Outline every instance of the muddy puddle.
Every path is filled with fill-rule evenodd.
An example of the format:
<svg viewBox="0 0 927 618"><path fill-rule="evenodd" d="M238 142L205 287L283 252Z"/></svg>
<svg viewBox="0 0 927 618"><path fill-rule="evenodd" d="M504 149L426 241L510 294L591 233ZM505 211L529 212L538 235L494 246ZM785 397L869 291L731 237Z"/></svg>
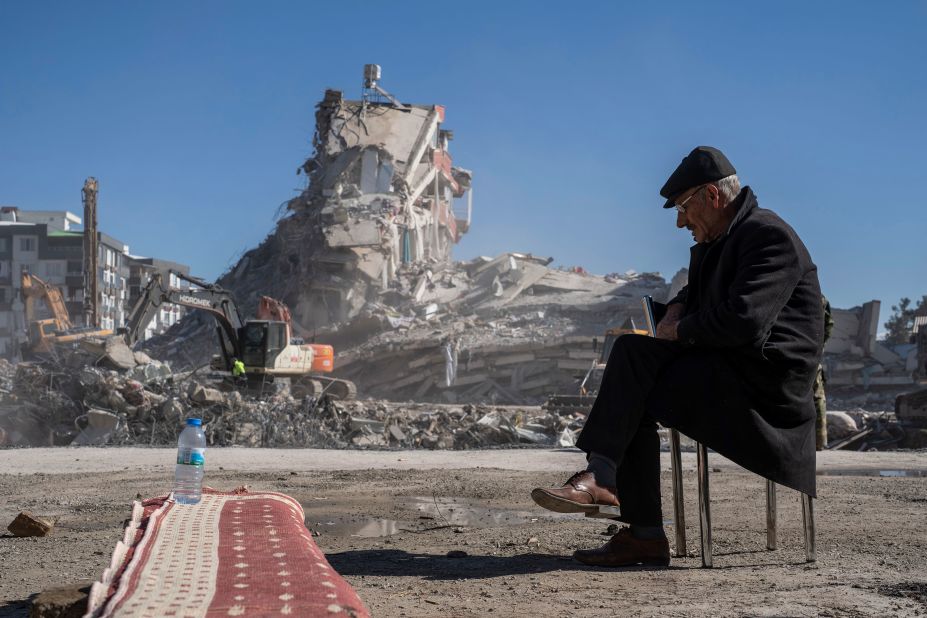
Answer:
<svg viewBox="0 0 927 618"><path fill-rule="evenodd" d="M888 469L884 470L872 469L832 469L816 471L818 476L852 476L875 477L890 477L894 478L901 477L927 477L927 469Z"/></svg>
<svg viewBox="0 0 927 618"><path fill-rule="evenodd" d="M516 526L552 520L577 517L572 515L494 507L452 498L412 497L397 498L396 505L409 512L411 516L401 519L378 518L344 513L333 513L329 518L319 513L309 513L306 518L306 524L312 531L328 535L362 537L384 537L403 532L419 533L442 528L488 528Z"/></svg>

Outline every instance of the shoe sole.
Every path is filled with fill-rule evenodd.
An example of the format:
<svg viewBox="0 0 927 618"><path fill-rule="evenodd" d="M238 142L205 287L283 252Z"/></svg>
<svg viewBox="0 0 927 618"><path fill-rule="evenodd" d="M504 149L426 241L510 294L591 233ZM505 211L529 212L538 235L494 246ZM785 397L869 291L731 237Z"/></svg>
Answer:
<svg viewBox="0 0 927 618"><path fill-rule="evenodd" d="M584 504L569 500L553 495L547 491L542 489L534 489L531 493L532 499L541 507L554 512L563 513L584 513L586 517L614 519L620 516L620 506L592 504Z"/></svg>

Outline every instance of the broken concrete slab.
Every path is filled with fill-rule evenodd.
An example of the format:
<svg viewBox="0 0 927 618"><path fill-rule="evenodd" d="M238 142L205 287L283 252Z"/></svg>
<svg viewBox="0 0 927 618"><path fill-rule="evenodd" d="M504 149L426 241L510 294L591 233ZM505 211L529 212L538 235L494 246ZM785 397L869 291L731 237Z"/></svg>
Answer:
<svg viewBox="0 0 927 618"><path fill-rule="evenodd" d="M104 340L103 352L101 361L105 364L119 370L129 370L136 366L135 354L126 344L123 338L118 336L112 336Z"/></svg>
<svg viewBox="0 0 927 618"><path fill-rule="evenodd" d="M381 242L379 227L376 221L370 220L359 220L346 224L327 228L325 232L326 241L330 247L378 246Z"/></svg>
<svg viewBox="0 0 927 618"><path fill-rule="evenodd" d="M188 391L188 395L191 400L196 403L209 405L210 404L225 403L225 394L216 389L210 388L198 383L191 383Z"/></svg>
<svg viewBox="0 0 927 618"><path fill-rule="evenodd" d="M827 436L830 441L837 441L842 440L860 431L855 421L851 416L844 412L838 411L827 411Z"/></svg>
<svg viewBox="0 0 927 618"><path fill-rule="evenodd" d="M140 351L134 351L134 359L137 365L146 365L152 362L151 357L144 352Z"/></svg>
<svg viewBox="0 0 927 618"><path fill-rule="evenodd" d="M72 446L82 446L101 445L106 444L113 431L115 431L119 423L119 417L115 414L111 412L99 409L91 408L85 414L87 425L71 443Z"/></svg>
<svg viewBox="0 0 927 618"><path fill-rule="evenodd" d="M67 586L52 588L39 593L32 601L29 618L81 618L87 611L89 594L92 582L83 582Z"/></svg>

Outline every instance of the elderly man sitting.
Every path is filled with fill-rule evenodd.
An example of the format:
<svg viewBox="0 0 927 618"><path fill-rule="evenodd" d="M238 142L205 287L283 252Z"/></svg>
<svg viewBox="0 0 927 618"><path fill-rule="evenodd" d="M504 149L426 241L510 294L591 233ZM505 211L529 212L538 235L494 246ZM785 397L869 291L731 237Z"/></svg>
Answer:
<svg viewBox="0 0 927 618"><path fill-rule="evenodd" d="M577 443L587 454L588 468L571 476L561 488L532 490L532 499L542 507L558 512L595 513L600 505L620 506L620 520L630 524L600 548L575 551L576 560L596 566L669 565L670 553L662 523L657 422L680 431L761 476L810 495L815 494L815 410L812 398L812 385L822 351L824 331L822 303L816 267L795 231L772 211L760 208L752 189L740 186L735 169L719 149L699 146L686 156L659 192L667 200L663 208L677 208L676 226L690 230L696 243L691 250L688 285L668 303L653 338L630 334L618 338L611 351L598 395Z"/></svg>

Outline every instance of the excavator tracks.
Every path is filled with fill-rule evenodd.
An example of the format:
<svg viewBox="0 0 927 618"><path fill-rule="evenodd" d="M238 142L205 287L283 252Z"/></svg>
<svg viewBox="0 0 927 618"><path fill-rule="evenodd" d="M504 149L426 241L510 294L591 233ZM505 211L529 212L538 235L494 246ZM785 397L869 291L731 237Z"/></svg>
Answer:
<svg viewBox="0 0 927 618"><path fill-rule="evenodd" d="M357 391L356 386L353 382L346 380L321 376L312 376L300 379L291 378L291 394L295 397L315 396L313 397L327 396L335 400L352 400L356 398Z"/></svg>

